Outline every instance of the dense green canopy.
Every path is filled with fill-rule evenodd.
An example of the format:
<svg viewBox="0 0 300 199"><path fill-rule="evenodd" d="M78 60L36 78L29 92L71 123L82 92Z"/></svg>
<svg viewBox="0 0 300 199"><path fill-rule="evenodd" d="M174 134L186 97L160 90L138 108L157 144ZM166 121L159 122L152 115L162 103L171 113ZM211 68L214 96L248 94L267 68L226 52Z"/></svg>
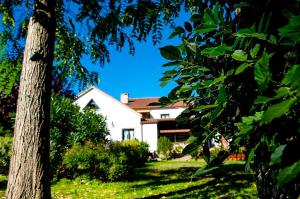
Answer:
<svg viewBox="0 0 300 199"><path fill-rule="evenodd" d="M177 46L166 46L160 49L162 56L170 61L163 66L173 68L166 72L161 80L163 86L174 79L178 86L174 88L168 96L160 99L162 103L171 103L182 100L190 104L190 108L185 111L178 119L179 122L189 123L192 127L192 133L189 139L189 145L185 148L184 153L190 153L202 144L204 157L208 164L206 170L198 170L199 175L217 168L228 157L229 153L234 152L241 146L245 146L248 151L247 168L254 159L254 168L257 174L257 185L260 198L276 198L283 196L294 198L299 194L299 184L300 162L299 147L300 141L299 132L300 126L299 117L300 87L299 42L300 18L299 13L300 9L298 1L235 1L235 4L210 3L208 7L195 14L181 27L177 27L170 37L179 36L183 42ZM212 138L218 139L221 133L230 143L230 151L221 151L215 159L211 159L208 147L208 141Z"/></svg>

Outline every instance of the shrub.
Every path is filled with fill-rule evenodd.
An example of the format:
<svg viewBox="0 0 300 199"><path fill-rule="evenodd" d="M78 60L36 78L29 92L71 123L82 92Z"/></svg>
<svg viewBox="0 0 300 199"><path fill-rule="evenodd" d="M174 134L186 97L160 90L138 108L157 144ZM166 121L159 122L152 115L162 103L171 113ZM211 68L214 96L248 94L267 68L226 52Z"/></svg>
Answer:
<svg viewBox="0 0 300 199"><path fill-rule="evenodd" d="M124 180L128 178L129 174L132 174L133 170L133 167L128 165L128 157L124 154L126 153L122 153L117 156L112 155L110 159L110 160L111 165L108 172L108 179L111 181L115 181Z"/></svg>
<svg viewBox="0 0 300 199"><path fill-rule="evenodd" d="M173 146L173 150L171 152L171 156L170 154L171 158L179 158L183 156L182 154L183 148L183 146L179 144L174 144Z"/></svg>
<svg viewBox="0 0 300 199"><path fill-rule="evenodd" d="M63 158L63 164L70 173L73 178L81 175L86 174L90 176L91 177L95 176L101 178L106 179L107 167L106 165L109 161L109 157L106 153L105 149L101 146L99 145L95 145L90 142L88 142L83 145L76 144L71 148L67 151Z"/></svg>
<svg viewBox="0 0 300 199"><path fill-rule="evenodd" d="M10 157L11 157L11 150L13 139L12 137L0 137L0 173L2 174L6 174L8 173Z"/></svg>
<svg viewBox="0 0 300 199"><path fill-rule="evenodd" d="M170 158L172 154L173 144L167 137L160 137L158 140L157 146L157 150L158 154L160 157L160 158L164 159L168 159Z"/></svg>
<svg viewBox="0 0 300 199"><path fill-rule="evenodd" d="M140 166L144 164L147 160L149 156L149 146L147 143L136 140L125 140L127 141L118 142L114 142L109 146L110 150L115 156L119 156L121 153L125 153L125 154L127 158L127 164L130 166Z"/></svg>
<svg viewBox="0 0 300 199"><path fill-rule="evenodd" d="M59 172L65 172L61 171L62 163L63 156L67 150L73 145L78 148L77 144L83 144L88 141L93 143L94 145L106 143L106 136L109 134L106 125L105 118L101 115L92 110L88 110L80 111L80 107L74 104L72 100L68 98L53 95L51 102L51 111L50 134L50 156L51 172L53 176L57 176Z"/></svg>
<svg viewBox="0 0 300 199"><path fill-rule="evenodd" d="M75 178L83 175L87 175L91 178L97 178L103 181L111 180L110 181L124 180L128 178L133 172L134 168L143 164L144 164L148 157L148 146L146 143L133 140L130 141L116 142L112 143L105 148L101 144L96 145L91 142L87 142L83 145L76 144L68 150L63 158L63 164L65 168L64 173L62 177L68 177Z"/></svg>

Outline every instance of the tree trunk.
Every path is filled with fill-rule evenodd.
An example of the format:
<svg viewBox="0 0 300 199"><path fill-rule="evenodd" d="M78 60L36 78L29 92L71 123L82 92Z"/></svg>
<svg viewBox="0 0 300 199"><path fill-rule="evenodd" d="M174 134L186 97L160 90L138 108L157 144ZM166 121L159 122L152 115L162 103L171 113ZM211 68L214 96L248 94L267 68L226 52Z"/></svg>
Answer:
<svg viewBox="0 0 300 199"><path fill-rule="evenodd" d="M14 140L10 165L9 177L7 186L6 195L6 199L29 198L51 198L50 191L49 166L49 131L51 84L51 74L54 48L55 28L55 16L54 12L55 4L55 0L36 0L34 6L34 13L29 22L21 76L14 133Z"/></svg>
<svg viewBox="0 0 300 199"><path fill-rule="evenodd" d="M299 190L300 184L299 182L295 182L293 181L281 187L277 185L276 178L278 174L279 168L273 167L272 169L269 164L270 160L271 153L268 151L268 147L266 145L262 144L256 151L255 162L254 160L255 165L256 177L256 183L258 195L258 198L263 199L295 199L299 197Z"/></svg>

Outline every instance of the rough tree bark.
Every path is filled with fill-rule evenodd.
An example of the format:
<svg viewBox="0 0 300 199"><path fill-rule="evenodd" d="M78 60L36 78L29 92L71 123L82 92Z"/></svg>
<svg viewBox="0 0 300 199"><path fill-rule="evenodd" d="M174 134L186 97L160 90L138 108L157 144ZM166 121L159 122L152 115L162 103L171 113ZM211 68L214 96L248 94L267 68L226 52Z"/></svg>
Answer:
<svg viewBox="0 0 300 199"><path fill-rule="evenodd" d="M258 147L256 151L255 161L256 181L257 190L258 196L259 199L284 199L282 198L289 199L295 199L299 198L299 193L300 185L299 181L293 181L281 187L278 184L277 186L277 182L276 178L278 174L279 168L277 167L272 167L269 165L271 154L271 153L268 149L268 147L264 144L261 145L263 146ZM298 146L295 150L295 152L298 148Z"/></svg>
<svg viewBox="0 0 300 199"><path fill-rule="evenodd" d="M49 126L51 86L51 74L53 58L55 31L55 0L36 0L34 4L34 13L29 22L21 76L15 125L13 148L6 194L6 199L27 198L50 198L49 159Z"/></svg>

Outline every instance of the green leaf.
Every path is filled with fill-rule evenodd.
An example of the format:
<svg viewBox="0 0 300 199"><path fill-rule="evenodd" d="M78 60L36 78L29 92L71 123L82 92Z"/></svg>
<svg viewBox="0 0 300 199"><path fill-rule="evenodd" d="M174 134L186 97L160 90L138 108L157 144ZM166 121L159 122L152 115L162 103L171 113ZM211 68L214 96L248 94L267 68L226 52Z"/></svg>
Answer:
<svg viewBox="0 0 300 199"><path fill-rule="evenodd" d="M276 92L276 96L273 97L276 99L278 99L283 97L289 95L290 91L290 88L286 87L280 87L279 89L274 92Z"/></svg>
<svg viewBox="0 0 300 199"><path fill-rule="evenodd" d="M220 167L221 166L217 166L215 167L211 167L207 169L205 168L201 168L196 171L195 174L196 175L198 176L203 175L208 173L219 169Z"/></svg>
<svg viewBox="0 0 300 199"><path fill-rule="evenodd" d="M289 182L298 176L300 172L300 161L298 161L293 164L293 165L283 168L285 169L280 169L277 177L277 181L279 185L283 185Z"/></svg>
<svg viewBox="0 0 300 199"><path fill-rule="evenodd" d="M241 38L245 37L256 38L262 40L266 40L266 35L262 33L258 33L253 30L254 29L248 28L244 28L246 29L242 29L236 33L237 38L238 37L243 37Z"/></svg>
<svg viewBox="0 0 300 199"><path fill-rule="evenodd" d="M265 14L264 12L263 14L260 21L258 28L258 32L262 32L262 28Z"/></svg>
<svg viewBox="0 0 300 199"><path fill-rule="evenodd" d="M291 69L287 72L282 81L283 84L286 85L290 85L294 88L300 88L300 65L293 65Z"/></svg>
<svg viewBox="0 0 300 199"><path fill-rule="evenodd" d="M162 77L160 80L161 84L160 82L160 87L164 87L165 86L173 80L173 78L169 77Z"/></svg>
<svg viewBox="0 0 300 199"><path fill-rule="evenodd" d="M275 36L273 35L271 35L269 41L270 43L276 45L277 44L277 40Z"/></svg>
<svg viewBox="0 0 300 199"><path fill-rule="evenodd" d="M160 52L162 56L166 59L171 60L181 60L181 54L178 48L174 46L167 46L160 48Z"/></svg>
<svg viewBox="0 0 300 199"><path fill-rule="evenodd" d="M275 99L273 98L272 98L264 96L258 96L255 101L255 104L264 104L269 102Z"/></svg>
<svg viewBox="0 0 300 199"><path fill-rule="evenodd" d="M163 67L174 66L179 64L182 62L176 61L172 61L174 62L169 62L162 65Z"/></svg>
<svg viewBox="0 0 300 199"><path fill-rule="evenodd" d="M169 70L164 72L164 76L166 77L170 77L173 78L178 75L179 72L177 70L173 69L174 70Z"/></svg>
<svg viewBox="0 0 300 199"><path fill-rule="evenodd" d="M188 22L184 22L185 31L186 29L189 33L190 32L193 30L192 25Z"/></svg>
<svg viewBox="0 0 300 199"><path fill-rule="evenodd" d="M209 109L214 108L218 106L217 104L213 104L209 105L204 105L198 106L192 110L199 111Z"/></svg>
<svg viewBox="0 0 300 199"><path fill-rule="evenodd" d="M210 8L206 8L204 12L204 15L202 24L195 29L195 33L202 34L211 32L216 30L218 27L215 20L212 12ZM197 17L192 17L195 18Z"/></svg>
<svg viewBox="0 0 300 199"><path fill-rule="evenodd" d="M238 126L239 131L237 136L243 136L248 134L252 131L253 127L254 126L250 124L240 123L236 123L237 128Z"/></svg>
<svg viewBox="0 0 300 199"><path fill-rule="evenodd" d="M188 46L193 52L196 52L197 50L197 44L195 43L189 43Z"/></svg>
<svg viewBox="0 0 300 199"><path fill-rule="evenodd" d="M220 8L219 4L216 4L213 9L213 17L215 20L216 22L219 18L220 10Z"/></svg>
<svg viewBox="0 0 300 199"><path fill-rule="evenodd" d="M286 146L286 145L287 144L278 146L272 154L271 157L270 165L278 164L281 163L281 157Z"/></svg>
<svg viewBox="0 0 300 199"><path fill-rule="evenodd" d="M190 19L190 21L195 23L196 22L200 22L202 18L201 15L197 14L193 14Z"/></svg>
<svg viewBox="0 0 300 199"><path fill-rule="evenodd" d="M217 26L215 25L207 24L203 24L201 25L194 30L196 32L194 33L203 34L208 33L216 30L217 28Z"/></svg>
<svg viewBox="0 0 300 199"><path fill-rule="evenodd" d="M196 137L194 142L192 142L186 146L185 147L182 152L182 155L186 155L189 154L194 151L199 149L200 145L202 141L203 140L198 138L200 137Z"/></svg>
<svg viewBox="0 0 300 199"><path fill-rule="evenodd" d="M182 93L189 91L190 91L194 88L192 86L188 84L183 84L185 85L182 85L178 91L175 93L179 93L177 94L184 92Z"/></svg>
<svg viewBox="0 0 300 199"><path fill-rule="evenodd" d="M261 120L264 112L260 111L262 112L257 112L252 116L242 117L242 122L246 124L254 124L252 123L257 122Z"/></svg>
<svg viewBox="0 0 300 199"><path fill-rule="evenodd" d="M289 23L289 24L279 29L279 35L283 37L287 38L295 44L300 42L300 31L299 33L300 27L300 15L296 16L290 16Z"/></svg>
<svg viewBox="0 0 300 199"><path fill-rule="evenodd" d="M292 107L297 100L296 98L292 98L287 100L286 100L274 105L270 106L264 113L262 117L261 123L270 123L273 119L278 118L289 112L291 107Z"/></svg>
<svg viewBox="0 0 300 199"><path fill-rule="evenodd" d="M206 55L213 58L217 58L219 56L225 55L227 51L231 49L231 48L224 44L221 45L216 47L210 47L206 48L201 51L201 55Z"/></svg>
<svg viewBox="0 0 300 199"><path fill-rule="evenodd" d="M269 61L271 57L272 56L265 52L264 52L259 60L256 62L254 72L254 77L257 83L258 83L259 89L261 91L265 90L267 88L270 81L272 77L272 74L269 68Z"/></svg>
<svg viewBox="0 0 300 199"><path fill-rule="evenodd" d="M253 58L255 58L260 48L260 44L256 44L255 47L250 50L250 56Z"/></svg>
<svg viewBox="0 0 300 199"><path fill-rule="evenodd" d="M204 12L204 18L203 16L204 24L211 25L216 25L216 21L215 20L211 9L210 8L206 8Z"/></svg>
<svg viewBox="0 0 300 199"><path fill-rule="evenodd" d="M218 89L219 91L216 102L215 102L218 106L212 111L211 116L211 120L214 120L219 117L222 112L223 112L225 107L226 107L227 102L226 101L226 95L225 86L222 84L220 84Z"/></svg>
<svg viewBox="0 0 300 199"><path fill-rule="evenodd" d="M232 58L238 61L246 61L247 59L247 54L242 50L235 50L233 54L231 56Z"/></svg>
<svg viewBox="0 0 300 199"><path fill-rule="evenodd" d="M171 102L171 100L167 97L161 97L159 100L160 103L164 105L170 104Z"/></svg>
<svg viewBox="0 0 300 199"><path fill-rule="evenodd" d="M250 170L250 166L251 162L255 156L255 150L253 147L250 152L246 161L245 169L248 170Z"/></svg>
<svg viewBox="0 0 300 199"><path fill-rule="evenodd" d="M223 164L227 157L230 155L228 151L222 150L220 151L219 151L215 157L211 160L208 166L211 167L219 166Z"/></svg>
<svg viewBox="0 0 300 199"><path fill-rule="evenodd" d="M171 39L180 34L186 33L185 32L184 28L183 28L179 26L175 28L174 32L170 34L168 38Z"/></svg>
<svg viewBox="0 0 300 199"><path fill-rule="evenodd" d="M217 98L217 102L219 103L223 103L226 102L226 94L225 87L222 83L222 85L220 85L218 89L219 89L219 93Z"/></svg>
<svg viewBox="0 0 300 199"><path fill-rule="evenodd" d="M228 77L234 74L234 69L231 69L227 71L226 76Z"/></svg>
<svg viewBox="0 0 300 199"><path fill-rule="evenodd" d="M226 77L225 75L224 77L224 72L223 69L219 77L217 78L212 79L214 80L207 80L203 82L205 87L210 87L217 84L222 83L223 83Z"/></svg>
<svg viewBox="0 0 300 199"><path fill-rule="evenodd" d="M237 69L236 68L235 75L237 75L241 73L250 66L252 65L250 64L245 62L246 63L241 64Z"/></svg>

